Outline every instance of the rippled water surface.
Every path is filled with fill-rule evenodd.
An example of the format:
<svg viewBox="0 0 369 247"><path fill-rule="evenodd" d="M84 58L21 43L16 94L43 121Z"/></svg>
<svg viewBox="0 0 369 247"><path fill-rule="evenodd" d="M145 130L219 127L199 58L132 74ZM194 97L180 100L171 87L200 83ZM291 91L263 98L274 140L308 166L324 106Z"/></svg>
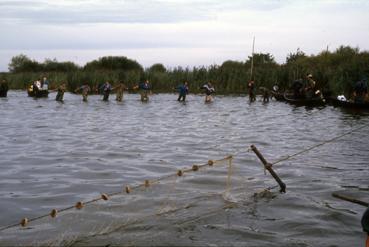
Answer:
<svg viewBox="0 0 369 247"><path fill-rule="evenodd" d="M23 217L32 218L46 214L52 209L73 206L76 202L94 199L102 193L119 192L127 185L135 186L147 179L152 180L175 173L180 169L235 154L230 170L228 161L183 176L164 179L149 188L133 190L129 195L123 193L104 201L89 204L81 210L73 209L61 213L54 219L48 217L31 222L25 228L15 227L0 232L0 245L110 245L147 246L157 245L230 246L363 246L365 236L359 223L364 207L331 197L332 192L342 193L369 202L369 127L365 127L334 141L275 165L275 169L287 186L287 193L281 195L277 189L252 195L276 184L270 175L265 175L261 163L248 148L252 143L272 162L344 133L369 124L369 114L364 112L350 112L329 106L318 108L295 107L281 102L272 101L267 104L256 102L250 105L245 97L216 97L213 103L205 105L201 96L189 95L187 104L178 103L174 94L152 95L148 103L139 102L139 95L129 94L118 104L112 96L109 102L102 102L100 96L91 96L86 104L79 95L65 94L65 103L54 102L55 93L50 93L49 98L36 100L26 96L25 91L10 91L7 98L0 98L0 197L0 223L2 227L19 222Z"/></svg>

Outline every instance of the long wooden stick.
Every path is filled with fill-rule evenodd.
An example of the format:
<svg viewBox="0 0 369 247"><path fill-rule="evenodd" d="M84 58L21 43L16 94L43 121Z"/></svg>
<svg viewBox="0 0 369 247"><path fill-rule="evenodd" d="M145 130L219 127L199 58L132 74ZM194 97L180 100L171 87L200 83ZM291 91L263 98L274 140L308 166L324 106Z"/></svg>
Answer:
<svg viewBox="0 0 369 247"><path fill-rule="evenodd" d="M263 164L266 170L270 171L269 172L277 182L279 184L280 188L280 192L286 193L286 186L275 172L272 167L272 164L268 163L263 156L254 145L251 145L251 150L256 154Z"/></svg>
<svg viewBox="0 0 369 247"><path fill-rule="evenodd" d="M369 207L369 203L364 201L358 200L358 199L347 196L346 196L339 194L336 193L332 193L332 195L333 197L341 199L347 201L361 205L365 207Z"/></svg>
<svg viewBox="0 0 369 247"><path fill-rule="evenodd" d="M254 56L254 49L255 39L255 35L253 38L252 54L251 62L250 75L250 80L253 80L253 72Z"/></svg>

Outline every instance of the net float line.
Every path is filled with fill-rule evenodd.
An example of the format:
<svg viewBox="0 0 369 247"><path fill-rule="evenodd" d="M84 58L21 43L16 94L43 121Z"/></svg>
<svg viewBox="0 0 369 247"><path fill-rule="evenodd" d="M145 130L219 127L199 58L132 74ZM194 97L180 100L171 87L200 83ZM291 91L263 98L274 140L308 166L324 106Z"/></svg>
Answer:
<svg viewBox="0 0 369 247"><path fill-rule="evenodd" d="M176 176L181 176L185 173L196 171L206 166L212 166L215 164L231 158L243 152L245 150L242 148L232 155L227 156L222 159L218 160L209 160L207 163L199 165L193 165L193 168L178 170L175 175L171 174L151 181L146 179L143 184L136 185L125 189L126 193L130 193L132 189L137 189L143 187L147 188L153 184L158 183L162 180ZM29 219L24 217L20 222L0 228L0 232L1 231L17 226L21 226L25 227L30 222L51 216L53 218L55 218L57 214L75 208L82 209L84 205L92 203L101 200L107 200L102 197L83 202L77 202L77 205L71 206L57 210L58 209L53 209L49 214L45 214L40 216ZM335 141L343 137L369 126L369 124L364 124L364 125L346 132L342 134L302 150L291 155L286 156L279 159L274 162L263 162L265 170L271 170L272 166L279 163L290 159L301 154L308 152L316 148ZM281 188L281 192L285 192L286 187L284 183L279 179L275 177ZM122 194L122 191L118 191L107 194L107 198L120 194ZM253 144L249 149L244 149L248 152L253 151L255 152L255 147ZM263 159L260 160L263 161Z"/></svg>
<svg viewBox="0 0 369 247"><path fill-rule="evenodd" d="M50 213L45 214L31 218L23 217L20 222L19 222L2 227L0 231L20 226L25 227L30 223L47 217L56 218L58 214L70 210L74 209L81 210L87 205L101 200L107 201L114 196L124 194L129 194L140 188L147 188L155 184L159 183L163 180L174 177L181 177L187 173L196 172L206 167L212 167L222 162L233 158L233 155L228 155L221 159L215 160L209 160L205 163L201 164L193 164L191 168L186 168L178 170L175 174L170 174L156 179L150 180L146 180L142 183L131 186L127 185L122 187L122 190L114 192L106 193L101 193L100 197L85 201L79 201L74 205L59 209L53 208Z"/></svg>

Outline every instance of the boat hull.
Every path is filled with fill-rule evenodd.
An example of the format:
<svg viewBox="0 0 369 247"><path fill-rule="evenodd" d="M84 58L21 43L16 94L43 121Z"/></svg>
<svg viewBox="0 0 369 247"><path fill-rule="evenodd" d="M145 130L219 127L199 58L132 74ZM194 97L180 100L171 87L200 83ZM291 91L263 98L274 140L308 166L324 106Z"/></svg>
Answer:
<svg viewBox="0 0 369 247"><path fill-rule="evenodd" d="M47 91L49 90L42 90L34 91L28 90L27 93L28 91L28 96L31 97L39 98L48 97L49 92Z"/></svg>
<svg viewBox="0 0 369 247"><path fill-rule="evenodd" d="M364 109L369 110L369 102L363 102L363 103L348 101L342 101L335 98L331 98L330 101L330 102L333 106L338 107L354 109Z"/></svg>
<svg viewBox="0 0 369 247"><path fill-rule="evenodd" d="M5 91L0 91L0 97L7 97L7 90Z"/></svg>
<svg viewBox="0 0 369 247"><path fill-rule="evenodd" d="M322 106L326 104L325 100L324 99L320 97L312 98L295 98L293 95L289 94L284 94L284 100L289 103L294 105L301 106Z"/></svg>

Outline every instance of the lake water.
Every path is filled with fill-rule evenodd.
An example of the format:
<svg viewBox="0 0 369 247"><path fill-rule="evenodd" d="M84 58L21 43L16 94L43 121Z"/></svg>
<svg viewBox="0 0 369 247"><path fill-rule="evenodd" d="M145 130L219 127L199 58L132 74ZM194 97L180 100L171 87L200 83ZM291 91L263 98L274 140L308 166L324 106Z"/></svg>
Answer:
<svg viewBox="0 0 369 247"><path fill-rule="evenodd" d="M133 189L130 194L119 194L107 200L88 204L82 210L72 209L62 212L55 218L48 217L30 222L26 227L14 227L0 232L0 245L100 245L151 246L155 245L184 246L363 246L365 237L360 222L364 207L331 197L332 192L345 194L369 202L369 126L276 165L275 170L287 186L287 193L281 195L277 188L253 195L277 184L270 175L265 175L260 161L248 148L252 143L272 162L344 133L369 124L369 114L364 112L351 112L329 106L317 108L295 107L285 103L272 101L264 105L260 100L249 105L247 97L217 96L212 104L204 104L202 96L190 95L186 104L178 103L174 94L153 94L148 103L141 103L137 94L126 94L123 102L116 102L113 94L109 102L103 102L98 95L89 96L87 104L79 95L65 93L64 103L55 102L55 92L45 99L28 98L25 91L9 91L8 98L0 98L0 223L2 227L16 223L25 217L29 219L49 213L53 208L60 209L74 205L77 201L87 201L106 193L123 191L126 185L135 186L147 179L152 180L174 174L180 169L206 163L210 159L220 159L235 153L231 166L227 161L178 177L174 176L164 179L148 188Z"/></svg>

